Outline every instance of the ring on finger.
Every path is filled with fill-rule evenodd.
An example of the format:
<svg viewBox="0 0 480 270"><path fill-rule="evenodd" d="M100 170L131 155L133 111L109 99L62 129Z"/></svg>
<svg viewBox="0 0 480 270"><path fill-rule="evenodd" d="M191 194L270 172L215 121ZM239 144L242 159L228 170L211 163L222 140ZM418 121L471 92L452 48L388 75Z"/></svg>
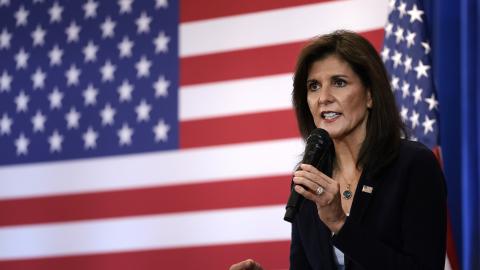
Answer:
<svg viewBox="0 0 480 270"><path fill-rule="evenodd" d="M316 195L319 196L323 194L324 192L324 188L322 186L318 186L315 192L316 192Z"/></svg>

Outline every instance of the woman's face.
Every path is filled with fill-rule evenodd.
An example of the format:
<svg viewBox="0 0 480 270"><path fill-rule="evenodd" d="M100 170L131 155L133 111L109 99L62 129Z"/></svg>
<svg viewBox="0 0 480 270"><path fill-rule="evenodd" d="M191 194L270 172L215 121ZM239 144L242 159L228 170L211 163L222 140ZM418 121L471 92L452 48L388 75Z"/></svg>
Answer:
<svg viewBox="0 0 480 270"><path fill-rule="evenodd" d="M369 90L364 87L359 76L355 73L347 62L335 55L330 55L323 59L314 62L309 72L307 80L307 99L310 111L313 117L316 127L325 129L334 140L352 138L361 141L365 138L368 113L367 108L371 108L372 102Z"/></svg>

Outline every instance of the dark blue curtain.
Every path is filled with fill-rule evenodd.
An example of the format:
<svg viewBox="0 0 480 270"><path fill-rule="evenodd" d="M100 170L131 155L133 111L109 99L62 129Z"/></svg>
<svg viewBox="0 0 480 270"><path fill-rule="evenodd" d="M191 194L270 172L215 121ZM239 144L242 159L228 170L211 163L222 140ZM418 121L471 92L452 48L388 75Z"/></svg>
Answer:
<svg viewBox="0 0 480 270"><path fill-rule="evenodd" d="M462 165L461 169L462 175L461 179L462 187L462 227L463 249L462 263L465 269L480 269L480 209L479 205L480 189L479 181L480 177L480 162L479 158L480 148L479 138L480 134L480 86L479 82L480 78L479 63L480 63L479 42L480 27L478 18L480 5L478 1L466 0L462 0L460 9L461 25L461 64L460 68L461 90L462 140L461 153Z"/></svg>
<svg viewBox="0 0 480 270"><path fill-rule="evenodd" d="M479 16L480 12L480 0L462 0L458 1L444 0L430 0L426 4L426 14L432 38L433 58L436 84L440 102L441 140L445 170L448 185L449 207L458 257L461 264L461 269L480 269L480 162L479 158L480 150L480 48L479 44L480 28Z"/></svg>

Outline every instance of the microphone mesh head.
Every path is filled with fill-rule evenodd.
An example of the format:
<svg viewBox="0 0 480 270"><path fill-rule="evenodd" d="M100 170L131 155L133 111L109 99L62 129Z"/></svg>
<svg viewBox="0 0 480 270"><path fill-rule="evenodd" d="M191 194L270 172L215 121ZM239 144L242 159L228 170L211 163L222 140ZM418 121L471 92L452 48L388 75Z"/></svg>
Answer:
<svg viewBox="0 0 480 270"><path fill-rule="evenodd" d="M319 128L317 128L312 131L309 136L308 136L306 141L307 145L312 143L317 144L321 144L326 146L330 145L331 141L331 139L327 131L323 129Z"/></svg>

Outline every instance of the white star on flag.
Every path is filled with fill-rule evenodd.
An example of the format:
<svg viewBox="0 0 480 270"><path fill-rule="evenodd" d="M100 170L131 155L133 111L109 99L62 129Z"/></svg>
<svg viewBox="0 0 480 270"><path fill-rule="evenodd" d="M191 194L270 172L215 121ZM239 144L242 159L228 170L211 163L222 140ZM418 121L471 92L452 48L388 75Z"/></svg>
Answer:
<svg viewBox="0 0 480 270"><path fill-rule="evenodd" d="M60 90L56 87L49 95L48 98L50 102L50 109L60 109L62 106L63 93L59 91Z"/></svg>
<svg viewBox="0 0 480 270"><path fill-rule="evenodd" d="M406 3L404 2L400 2L400 4L397 9L399 12L399 17L402 18L403 18L403 17L406 13Z"/></svg>
<svg viewBox="0 0 480 270"><path fill-rule="evenodd" d="M107 103L104 108L100 111L100 115L102 119L102 125L106 126L107 125L113 125L114 121L114 118L116 111L114 108L113 109L109 103Z"/></svg>
<svg viewBox="0 0 480 270"><path fill-rule="evenodd" d="M427 71L431 68L430 67L429 65L424 65L422 61L423 60L419 60L418 64L414 69L417 73L417 79L419 79L423 76L428 77Z"/></svg>
<svg viewBox="0 0 480 270"><path fill-rule="evenodd" d="M122 146L126 145L130 145L132 142L133 129L132 129L128 126L129 125L125 123L121 126L123 127L117 131L117 134L119 138L119 145Z"/></svg>
<svg viewBox="0 0 480 270"><path fill-rule="evenodd" d="M155 46L155 52L158 53L164 53L168 52L168 44L170 40L171 39L167 36L166 36L164 32L160 32L153 42Z"/></svg>
<svg viewBox="0 0 480 270"><path fill-rule="evenodd" d="M16 26L25 26L27 25L27 21L29 13L24 7L23 4L15 14L14 16L16 20Z"/></svg>
<svg viewBox="0 0 480 270"><path fill-rule="evenodd" d="M0 49L7 49L10 47L10 43L12 36L12 34L8 32L6 28L3 28L1 33L0 34Z"/></svg>
<svg viewBox="0 0 480 270"><path fill-rule="evenodd" d="M406 122L408 119L408 108L407 108L403 106L402 105L401 111L400 113L403 121Z"/></svg>
<svg viewBox="0 0 480 270"><path fill-rule="evenodd" d="M166 124L163 119L160 119L157 124L158 125L155 125L153 130L155 135L155 141L157 142L162 141L166 141L168 138L168 132L170 129L169 125Z"/></svg>
<svg viewBox="0 0 480 270"><path fill-rule="evenodd" d="M48 55L50 59L50 65L53 66L60 65L62 62L63 50L58 47L58 45L55 45L49 53Z"/></svg>
<svg viewBox="0 0 480 270"><path fill-rule="evenodd" d="M3 113L2 118L0 118L0 135L9 135L11 132L11 127L13 123L12 117L11 119L8 115L9 114Z"/></svg>
<svg viewBox="0 0 480 270"><path fill-rule="evenodd" d="M156 6L155 6L157 9L162 8L167 8L168 6L168 0L156 0Z"/></svg>
<svg viewBox="0 0 480 270"><path fill-rule="evenodd" d="M30 99L29 96L24 93L24 91L21 91L15 98L16 107L16 111L19 112L26 112L28 109L28 103Z"/></svg>
<svg viewBox="0 0 480 270"><path fill-rule="evenodd" d="M141 16L136 20L137 28L137 33L148 33L150 30L150 24L152 19L145 13L147 12L142 12Z"/></svg>
<svg viewBox="0 0 480 270"><path fill-rule="evenodd" d="M402 94L403 98L405 98L410 95L410 84L406 81L404 81L402 87Z"/></svg>
<svg viewBox="0 0 480 270"><path fill-rule="evenodd" d="M110 60L107 60L100 70L102 77L102 81L105 82L109 82L114 80L114 75L116 68L116 66L112 64Z"/></svg>
<svg viewBox="0 0 480 270"><path fill-rule="evenodd" d="M29 54L23 49L25 48L21 48L17 54L15 55L16 67L18 69L26 69L28 65Z"/></svg>
<svg viewBox="0 0 480 270"><path fill-rule="evenodd" d="M44 87L46 77L46 73L41 70L41 68L37 68L35 72L31 77L31 79L33 83L33 90L45 88Z"/></svg>
<svg viewBox="0 0 480 270"><path fill-rule="evenodd" d="M412 23L416 21L417 19L419 22L423 22L422 17L420 16L422 16L424 12L423 11L418 9L416 4L414 4L412 9L408 11L408 13L410 17L410 23Z"/></svg>
<svg viewBox="0 0 480 270"><path fill-rule="evenodd" d="M130 57L132 54L132 49L134 45L134 42L130 40L126 35L120 43L119 43L117 47L118 47L120 55L118 56L121 58L126 57Z"/></svg>
<svg viewBox="0 0 480 270"><path fill-rule="evenodd" d="M31 36L33 40L33 46L43 46L45 42L45 37L47 33L39 24L31 34Z"/></svg>
<svg viewBox="0 0 480 270"><path fill-rule="evenodd" d="M94 42L90 40L89 42L83 49L84 58L84 62L92 62L96 61L96 55L99 48L98 46L93 43Z"/></svg>
<svg viewBox="0 0 480 270"><path fill-rule="evenodd" d="M0 7L5 6L9 6L10 4L10 0L0 0Z"/></svg>
<svg viewBox="0 0 480 270"><path fill-rule="evenodd" d="M396 36L396 43L399 43L404 40L404 35L403 37L404 29L400 27L397 27L397 29L394 35Z"/></svg>
<svg viewBox="0 0 480 270"><path fill-rule="evenodd" d="M430 97L425 99L425 102L427 102L429 106L429 110L438 109L438 105L439 103L436 99L434 94L432 93Z"/></svg>
<svg viewBox="0 0 480 270"><path fill-rule="evenodd" d="M140 122L144 121L148 121L150 117L151 106L144 100L146 99L142 99L141 103L135 108L135 110L137 114L137 121Z"/></svg>
<svg viewBox="0 0 480 270"><path fill-rule="evenodd" d="M66 28L65 32L67 36L67 42L69 43L74 42L78 42L79 40L79 34L81 30L81 27L74 21L72 21L69 26L70 27Z"/></svg>
<svg viewBox="0 0 480 270"><path fill-rule="evenodd" d="M28 147L30 143L30 141L22 132L19 137L15 140L16 151L17 155L27 155L28 153Z"/></svg>
<svg viewBox="0 0 480 270"><path fill-rule="evenodd" d="M120 14L131 13L132 9L132 6L133 0L119 0L118 3L119 7L120 5L120 10L119 12Z"/></svg>
<svg viewBox="0 0 480 270"><path fill-rule="evenodd" d="M57 22L61 22L62 18L63 7L58 4L58 2L55 2L51 8L49 9L50 21L52 23Z"/></svg>
<svg viewBox="0 0 480 270"><path fill-rule="evenodd" d="M119 94L119 100L120 102L129 101L131 100L131 96L133 89L134 91L133 85L130 84L128 80L125 79L122 84L121 84L117 90Z"/></svg>
<svg viewBox="0 0 480 270"><path fill-rule="evenodd" d="M409 72L412 68L412 60L413 60L410 56L406 56L405 58L404 65L404 72L405 74Z"/></svg>
<svg viewBox="0 0 480 270"><path fill-rule="evenodd" d="M382 50L381 54L382 58L383 61L385 62L389 60L390 60L390 49L386 47L385 46Z"/></svg>
<svg viewBox="0 0 480 270"><path fill-rule="evenodd" d="M413 95L414 97L414 104L416 104L421 101L422 101L422 97L421 96L423 91L424 90L420 88L416 86L415 85L415 90Z"/></svg>
<svg viewBox="0 0 480 270"><path fill-rule="evenodd" d="M419 114L415 111L413 111L410 117L410 120L412 124L412 128L415 128L418 124L419 126Z"/></svg>
<svg viewBox="0 0 480 270"><path fill-rule="evenodd" d="M159 76L158 80L155 82L153 86L155 90L155 97L166 97L168 94L168 87L170 86L170 82L165 79L164 76Z"/></svg>
<svg viewBox="0 0 480 270"><path fill-rule="evenodd" d="M148 77L150 73L150 71L149 71L152 64L145 56L142 56L140 60L136 63L135 67L137 70L137 77L140 78L144 77Z"/></svg>
<svg viewBox="0 0 480 270"><path fill-rule="evenodd" d="M68 70L66 71L65 75L67 79L67 86L69 86L78 85L79 81L79 78L81 74L81 70L77 68L75 64L72 64Z"/></svg>
<svg viewBox="0 0 480 270"><path fill-rule="evenodd" d="M76 107L72 107L69 112L65 115L65 118L67 122L67 129L75 129L79 127L79 122L81 115L75 108Z"/></svg>
<svg viewBox="0 0 480 270"><path fill-rule="evenodd" d="M2 75L0 77L0 92L8 92L10 89L12 81L13 80L12 76L10 76L8 72L4 70L2 73Z"/></svg>
<svg viewBox="0 0 480 270"><path fill-rule="evenodd" d="M394 68L398 68L396 67L402 64L402 54L400 53L401 52L395 51L393 56L391 57L393 58L391 58L394 63Z"/></svg>
<svg viewBox="0 0 480 270"><path fill-rule="evenodd" d="M57 152L61 152L62 148L63 137L56 129L48 139L48 141L50 145L50 152L52 153Z"/></svg>
<svg viewBox="0 0 480 270"><path fill-rule="evenodd" d="M84 17L87 19L88 18L94 18L98 15L97 14L98 3L92 0L88 0L83 6L84 11L85 13Z"/></svg>
<svg viewBox="0 0 480 270"><path fill-rule="evenodd" d="M407 47L409 48L415 44L415 41L416 33L414 32L407 31L406 42L407 40Z"/></svg>
<svg viewBox="0 0 480 270"><path fill-rule="evenodd" d="M45 128L45 123L47 119L42 113L40 110L38 110L31 120L33 127L33 132L43 132Z"/></svg>
<svg viewBox="0 0 480 270"><path fill-rule="evenodd" d="M91 84L89 84L87 88L83 91L84 102L85 106L89 106L90 105L92 106L96 104L96 98L98 94L98 89L97 89Z"/></svg>
<svg viewBox="0 0 480 270"><path fill-rule="evenodd" d="M86 150L89 149L95 149L97 145L96 141L97 141L99 135L98 134L92 127L89 127L87 131L84 133L83 133L82 137L84 141L84 147Z"/></svg>
<svg viewBox="0 0 480 270"><path fill-rule="evenodd" d="M102 31L102 38L112 38L114 35L114 31L116 24L110 17L107 17L105 21L102 23L100 27Z"/></svg>
<svg viewBox="0 0 480 270"><path fill-rule="evenodd" d="M435 119L431 119L427 116L429 115L425 115L425 119L422 125L423 125L424 129L424 134L427 134L429 132L433 132L433 124L436 122Z"/></svg>

